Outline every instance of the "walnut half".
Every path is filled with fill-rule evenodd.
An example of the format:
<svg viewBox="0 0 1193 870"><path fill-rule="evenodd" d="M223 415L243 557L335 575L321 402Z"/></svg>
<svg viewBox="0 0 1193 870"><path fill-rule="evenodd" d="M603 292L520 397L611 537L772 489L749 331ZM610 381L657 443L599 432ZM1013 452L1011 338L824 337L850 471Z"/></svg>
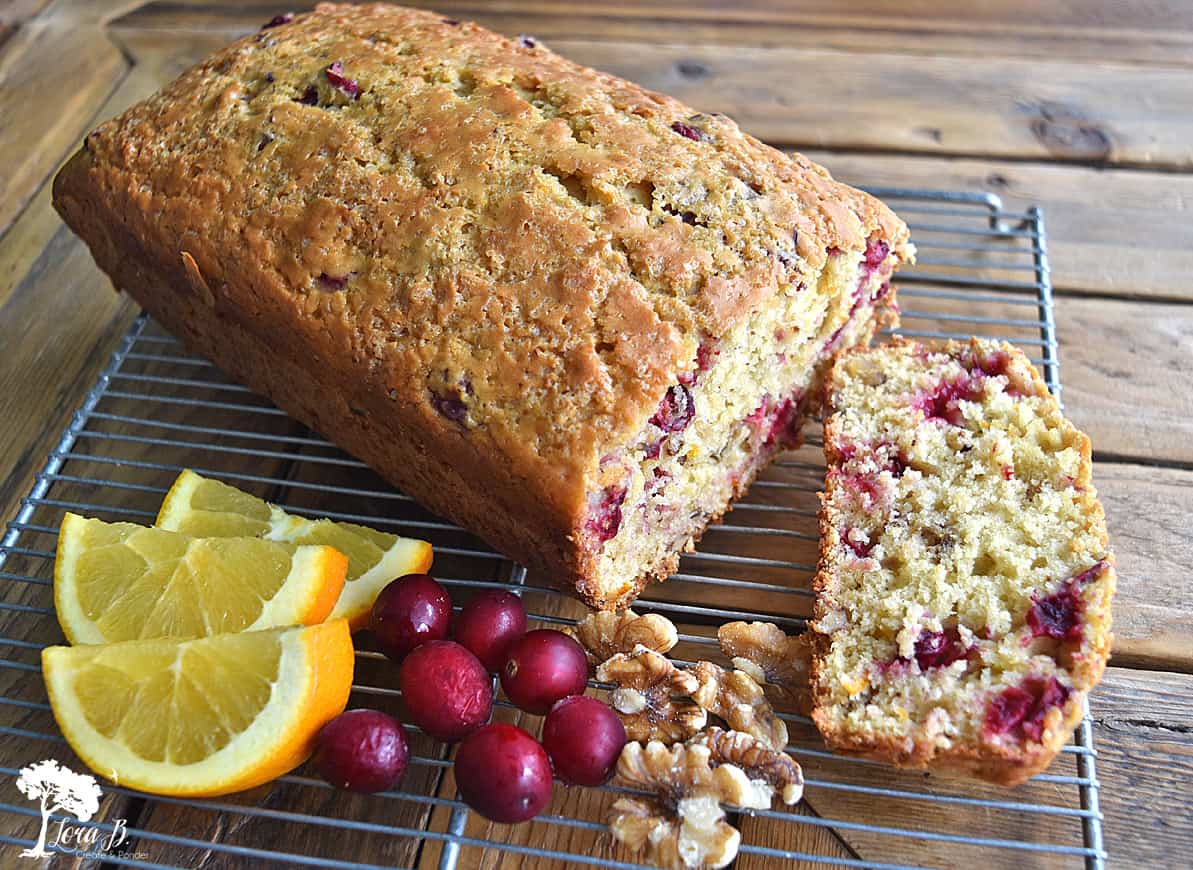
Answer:
<svg viewBox="0 0 1193 870"><path fill-rule="evenodd" d="M772 794L777 793L786 805L794 805L802 798L804 781L800 765L784 751L772 749L747 733L736 731L729 731L713 726L705 730L691 740L688 745L704 745L710 750L710 762L717 771L729 768L741 771L756 789L765 793L765 800L759 805L743 803L740 799L732 802L742 806L753 806L757 808L769 808Z"/></svg>
<svg viewBox="0 0 1193 870"><path fill-rule="evenodd" d="M789 740L786 726L776 715L761 686L747 673L740 670L728 671L710 662L700 661L691 669L700 686L692 695L697 704L728 723L731 729L749 734L772 749L783 750Z"/></svg>
<svg viewBox="0 0 1193 870"><path fill-rule="evenodd" d="M654 793L652 797L622 797L613 804L609 824L615 838L635 851L643 852L648 861L662 868L718 868L726 866L735 858L740 844L740 833L726 822L720 803L723 797L709 760L708 747L677 744L669 747L656 740L645 744L627 743L619 759L617 774L620 784Z"/></svg>
<svg viewBox="0 0 1193 870"><path fill-rule="evenodd" d="M698 689L698 681L692 673L679 669L663 655L640 644L631 652L614 655L597 668L597 680L616 684L611 697L612 705L621 715L629 740L634 741L658 740L668 744L684 740L700 731L707 723L707 712L698 704L681 696L689 696Z"/></svg>
<svg viewBox="0 0 1193 870"><path fill-rule="evenodd" d="M802 712L810 710L809 675L810 647L806 635L795 637L787 635L773 623L737 621L723 625L717 632L720 647L736 669L746 672L763 686L768 696L779 705Z"/></svg>
<svg viewBox="0 0 1193 870"><path fill-rule="evenodd" d="M569 631L584 647L588 655L590 664L597 665L618 654L632 652L639 644L664 655L678 643L678 632L673 622L658 614L639 615L628 609L620 612L610 611L593 612Z"/></svg>

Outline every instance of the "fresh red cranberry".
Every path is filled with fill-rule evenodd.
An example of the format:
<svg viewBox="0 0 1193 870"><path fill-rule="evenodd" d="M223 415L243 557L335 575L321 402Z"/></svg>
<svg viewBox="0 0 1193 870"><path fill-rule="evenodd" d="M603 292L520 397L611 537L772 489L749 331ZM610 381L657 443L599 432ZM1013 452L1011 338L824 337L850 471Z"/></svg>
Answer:
<svg viewBox="0 0 1193 870"><path fill-rule="evenodd" d="M665 432L672 433L684 430L691 422L694 416L694 404L691 393L684 384L678 384L669 388L650 422Z"/></svg>
<svg viewBox="0 0 1193 870"><path fill-rule="evenodd" d="M964 376L956 380L943 382L932 392L924 394L913 402L913 406L922 411L926 419L938 419L943 420L954 426L964 426L964 417L958 405L959 401L978 401L982 396L981 379Z"/></svg>
<svg viewBox="0 0 1193 870"><path fill-rule="evenodd" d="M720 352L710 341L704 341L697 348L695 371L686 373L680 376L680 383L686 386L693 386L698 380L699 376L709 369Z"/></svg>
<svg viewBox="0 0 1193 870"><path fill-rule="evenodd" d="M1007 395L1018 398L1024 395L1009 379L1011 363L1011 356L1007 351L997 350L983 357L975 354L967 354L961 357L961 361L970 371L974 376L999 377L1008 377L1008 382L1004 389Z"/></svg>
<svg viewBox="0 0 1193 870"><path fill-rule="evenodd" d="M555 702L570 695L582 694L586 687L588 672L587 660L584 650L573 638L553 629L540 629L528 632L511 645L508 659L500 675L501 685L510 701L524 711L540 715L546 714Z"/></svg>
<svg viewBox="0 0 1193 870"><path fill-rule="evenodd" d="M768 394L763 397L761 402L747 417L745 422L756 431L760 431L766 418L771 406L771 398Z"/></svg>
<svg viewBox="0 0 1193 870"><path fill-rule="evenodd" d="M356 81L344 75L342 64L338 61L330 64L326 69L325 74L329 83L346 96L353 100L358 100L360 95L360 87Z"/></svg>
<svg viewBox="0 0 1193 870"><path fill-rule="evenodd" d="M864 256L864 264L871 269L877 268L886 260L890 252L889 244L885 240L873 238L867 241Z"/></svg>
<svg viewBox="0 0 1193 870"><path fill-rule="evenodd" d="M585 524L585 532L599 544L616 536L622 519L622 505L628 493L624 487L615 485L605 488L595 500L590 495L590 512Z"/></svg>
<svg viewBox="0 0 1193 870"><path fill-rule="evenodd" d="M478 594L463 607L456 621L454 635L456 640L474 654L490 672L499 671L507 660L510 645L526 632L527 618L526 609L518 596L503 590L487 590Z"/></svg>
<svg viewBox="0 0 1193 870"><path fill-rule="evenodd" d="M1083 602L1078 588L1071 584L1065 584L1059 591L1048 597L1035 599L1027 614L1026 620L1034 637L1046 636L1059 640L1078 641L1083 633L1080 618L1083 607Z"/></svg>
<svg viewBox="0 0 1193 870"><path fill-rule="evenodd" d="M356 709L342 713L325 724L318 734L313 762L322 777L329 783L341 789L370 793L391 789L403 775L409 760L408 742L403 726L391 716L376 710Z"/></svg>
<svg viewBox="0 0 1193 870"><path fill-rule="evenodd" d="M922 672L932 668L945 667L968 657L970 650L964 645L956 628L951 628L941 632L922 632L915 642L914 649L914 657Z"/></svg>
<svg viewBox="0 0 1193 870"><path fill-rule="evenodd" d="M1070 578L1066 582L1078 587L1083 587L1102 573L1107 566L1106 560L1100 560L1087 569Z"/></svg>
<svg viewBox="0 0 1193 870"><path fill-rule="evenodd" d="M971 369L977 369L986 375L991 377L1007 375L1010 367L1011 357L1007 352L999 350L982 357L975 357L971 360L967 360Z"/></svg>
<svg viewBox="0 0 1193 870"><path fill-rule="evenodd" d="M783 446L789 446L798 443L799 432L802 421L800 404L797 398L789 398L782 401L773 412L769 429L764 440L764 446L770 446L777 443Z"/></svg>
<svg viewBox="0 0 1193 870"><path fill-rule="evenodd" d="M526 821L539 814L550 802L553 785L551 763L544 748L526 731L507 723L492 723L475 732L462 742L456 753L454 772L457 787L465 803L486 818L499 823L516 823Z"/></svg>
<svg viewBox="0 0 1193 870"><path fill-rule="evenodd" d="M702 132L694 127L679 121L671 123L671 129L682 136L691 140L698 142L703 141L704 137Z"/></svg>
<svg viewBox="0 0 1193 870"><path fill-rule="evenodd" d="M846 529L841 535L841 539L858 558L866 558L870 556L874 546L874 542L868 542L857 540L850 534L853 529Z"/></svg>
<svg viewBox="0 0 1193 870"><path fill-rule="evenodd" d="M425 642L445 638L449 632L452 609L450 597L444 588L430 576L423 574L409 574L394 580L383 589L373 604L371 619L371 627L385 655L398 662L417 646Z"/></svg>
<svg viewBox="0 0 1193 870"><path fill-rule="evenodd" d="M609 781L627 739L626 732L618 714L606 704L595 698L582 695L566 697L554 705L548 714L543 727L542 742L552 762L556 774L563 782L576 785L599 786Z"/></svg>
<svg viewBox="0 0 1193 870"><path fill-rule="evenodd" d="M829 469L828 476L838 480L840 486L848 492L856 496L864 506L870 507L884 500L884 493L879 483L868 476L844 472L838 469Z"/></svg>
<svg viewBox="0 0 1193 870"><path fill-rule="evenodd" d="M488 720L492 710L493 694L490 679L482 663L462 645L451 641L437 640L422 644L413 650L402 663L399 678L404 700L411 721L433 737L448 742L459 740L476 730Z"/></svg>
<svg viewBox="0 0 1193 870"><path fill-rule="evenodd" d="M988 736L1010 734L1038 741L1042 735L1045 715L1049 709L1064 705L1071 693L1071 689L1059 682L1055 676L1045 679L1038 677L1029 677L1019 686L1008 687L990 701L987 711L985 729Z"/></svg>
<svg viewBox="0 0 1193 870"><path fill-rule="evenodd" d="M1084 601L1081 596L1081 589L1104 569L1105 561L1099 561L1090 568L1066 580L1058 591L1047 597L1033 597L1033 604L1027 613L1026 620L1034 637L1046 636L1058 640L1079 641L1083 631L1080 618L1084 608Z"/></svg>

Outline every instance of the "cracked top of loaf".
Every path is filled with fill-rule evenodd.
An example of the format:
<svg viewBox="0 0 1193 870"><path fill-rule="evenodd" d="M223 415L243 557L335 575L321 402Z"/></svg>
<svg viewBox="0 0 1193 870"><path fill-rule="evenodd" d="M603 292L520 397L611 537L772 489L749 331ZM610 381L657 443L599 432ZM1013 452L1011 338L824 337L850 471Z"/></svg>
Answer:
<svg viewBox="0 0 1193 870"><path fill-rule="evenodd" d="M720 336L783 287L805 284L809 293L830 249L863 250L869 237L883 238L901 256L907 247L907 229L888 208L799 155L788 156L743 133L725 116L704 114L616 77L573 64L528 39L509 40L473 24L401 7L321 4L310 14L279 18L188 71L170 86L94 131L55 189L61 208L83 214L98 197L151 259L185 266L197 294L273 346L300 330L318 365L367 375L397 409L496 449L516 476L544 484L534 492L574 517L582 511L581 494L597 473L598 459L639 432L679 373L693 370L701 338Z"/></svg>

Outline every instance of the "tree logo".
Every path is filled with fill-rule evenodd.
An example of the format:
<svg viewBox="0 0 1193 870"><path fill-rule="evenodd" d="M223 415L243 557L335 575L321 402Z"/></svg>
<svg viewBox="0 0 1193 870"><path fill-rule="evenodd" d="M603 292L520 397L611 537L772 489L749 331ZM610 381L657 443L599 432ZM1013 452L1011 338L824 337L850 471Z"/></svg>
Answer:
<svg viewBox="0 0 1193 870"><path fill-rule="evenodd" d="M95 778L88 774L81 774L61 765L54 759L47 759L22 768L16 781L16 788L29 800L40 801L41 825L39 837L34 846L21 852L21 856L36 858L47 857L54 853L46 850L46 840L50 817L53 813L70 812L81 822L88 822L99 809L101 790ZM68 826L61 824L54 845L61 843L63 830ZM123 824L119 828L123 838Z"/></svg>

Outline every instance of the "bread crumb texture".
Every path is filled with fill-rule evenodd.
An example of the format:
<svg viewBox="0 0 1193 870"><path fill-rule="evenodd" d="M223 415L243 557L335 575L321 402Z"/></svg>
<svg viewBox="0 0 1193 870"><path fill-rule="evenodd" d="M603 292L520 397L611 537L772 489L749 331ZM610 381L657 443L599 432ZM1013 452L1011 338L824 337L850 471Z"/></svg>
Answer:
<svg viewBox="0 0 1193 870"><path fill-rule="evenodd" d="M1092 485L1089 440L1068 422L1027 357L1007 343L975 340L930 347L907 341L846 353L836 363L826 386L825 450L829 468L822 508L813 669L814 719L833 745L913 766L937 762L969 769L996 781L1017 782L1047 765L1080 717L1082 697L1101 677L1110 649L1110 605L1115 579L1102 508Z"/></svg>

